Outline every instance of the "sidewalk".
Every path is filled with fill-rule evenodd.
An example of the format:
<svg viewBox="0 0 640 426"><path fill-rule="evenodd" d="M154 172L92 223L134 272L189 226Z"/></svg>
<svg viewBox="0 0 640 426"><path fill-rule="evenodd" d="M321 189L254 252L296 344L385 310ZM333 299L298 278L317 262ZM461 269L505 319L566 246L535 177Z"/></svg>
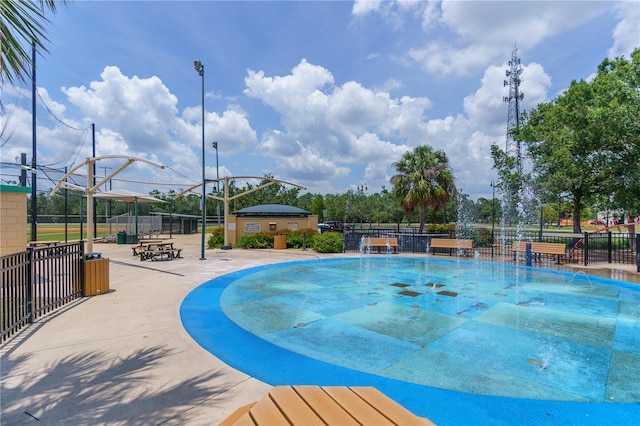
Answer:
<svg viewBox="0 0 640 426"><path fill-rule="evenodd" d="M240 406L256 400L267 394L271 387L227 366L194 342L181 326L179 307L184 297L193 289L208 280L234 270L276 262L316 257L313 251L287 250L206 250L206 260L200 260L200 235L176 235L174 239L176 247L183 248L182 259L172 261L142 262L132 255L131 245L95 244L93 250L110 259L110 293L82 299L63 309L38 321L2 347L0 368L2 381L0 423L5 426L30 424L121 425L210 425L218 423Z"/></svg>

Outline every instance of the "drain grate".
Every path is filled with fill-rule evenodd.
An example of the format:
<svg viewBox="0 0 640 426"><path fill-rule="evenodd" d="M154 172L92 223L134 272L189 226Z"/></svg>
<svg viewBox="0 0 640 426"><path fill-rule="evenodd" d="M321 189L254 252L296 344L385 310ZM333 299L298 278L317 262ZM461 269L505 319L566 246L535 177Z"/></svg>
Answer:
<svg viewBox="0 0 640 426"><path fill-rule="evenodd" d="M417 292L409 290L404 290L398 293L406 296L415 297L421 294Z"/></svg>
<svg viewBox="0 0 640 426"><path fill-rule="evenodd" d="M444 284L440 283L438 283L430 282L426 284L426 286L431 287L439 288L444 287Z"/></svg>

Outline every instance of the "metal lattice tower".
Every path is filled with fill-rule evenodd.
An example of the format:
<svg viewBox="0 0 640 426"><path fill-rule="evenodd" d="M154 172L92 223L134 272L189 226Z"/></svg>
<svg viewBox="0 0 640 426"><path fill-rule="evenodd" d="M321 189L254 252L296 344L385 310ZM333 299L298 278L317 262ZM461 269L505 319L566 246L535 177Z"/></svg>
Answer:
<svg viewBox="0 0 640 426"><path fill-rule="evenodd" d="M514 47L509 65L509 69L505 71L507 79L504 82L504 87L509 86L509 95L503 97L503 101L508 104L508 117L506 143L506 154L516 158L518 173L522 174L522 155L520 141L514 141L511 133L513 129L519 127L520 117L520 103L525 95L520 91L521 75L523 70L517 53L518 49Z"/></svg>

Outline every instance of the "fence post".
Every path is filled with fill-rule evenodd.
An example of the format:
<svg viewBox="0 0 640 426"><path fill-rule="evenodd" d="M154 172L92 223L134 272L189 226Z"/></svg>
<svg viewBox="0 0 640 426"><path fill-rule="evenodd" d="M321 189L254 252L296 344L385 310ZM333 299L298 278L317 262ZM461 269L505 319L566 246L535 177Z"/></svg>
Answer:
<svg viewBox="0 0 640 426"><path fill-rule="evenodd" d="M588 265L589 244L589 235L586 231L584 234L583 241L584 262L584 266Z"/></svg>
<svg viewBox="0 0 640 426"><path fill-rule="evenodd" d="M607 247L608 245L608 258L607 256L608 263L612 263L612 233L610 230L608 233Z"/></svg>
<svg viewBox="0 0 640 426"><path fill-rule="evenodd" d="M636 234L636 260L637 272L639 272L640 274L640 244L638 244L638 242L640 239L640 234Z"/></svg>
<svg viewBox="0 0 640 426"><path fill-rule="evenodd" d="M80 292L80 296L84 296L86 283L85 282L85 268L84 243L80 240L79 249L79 274Z"/></svg>
<svg viewBox="0 0 640 426"><path fill-rule="evenodd" d="M29 323L33 324L35 321L35 312L33 308L33 296L35 292L35 283L36 275L35 270L34 247L27 247L28 257L28 275L27 279L28 283L26 291L27 291L26 298L26 312L29 317Z"/></svg>

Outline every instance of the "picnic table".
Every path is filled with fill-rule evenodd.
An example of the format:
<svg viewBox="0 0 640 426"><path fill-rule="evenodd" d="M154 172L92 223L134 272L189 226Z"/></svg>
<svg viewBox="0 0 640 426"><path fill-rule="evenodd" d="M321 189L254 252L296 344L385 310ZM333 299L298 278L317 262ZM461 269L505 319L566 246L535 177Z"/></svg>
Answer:
<svg viewBox="0 0 640 426"><path fill-rule="evenodd" d="M135 256L139 255L138 251L141 249L148 248L147 246L150 244L162 243L165 241L161 239L153 238L155 239L139 239L137 245L131 246L133 253L134 257Z"/></svg>
<svg viewBox="0 0 640 426"><path fill-rule="evenodd" d="M180 257L182 249L176 248L175 249L173 241L156 240L142 240L146 242L134 248L134 253L137 251L141 261L148 260L156 261L157 260L172 260Z"/></svg>

